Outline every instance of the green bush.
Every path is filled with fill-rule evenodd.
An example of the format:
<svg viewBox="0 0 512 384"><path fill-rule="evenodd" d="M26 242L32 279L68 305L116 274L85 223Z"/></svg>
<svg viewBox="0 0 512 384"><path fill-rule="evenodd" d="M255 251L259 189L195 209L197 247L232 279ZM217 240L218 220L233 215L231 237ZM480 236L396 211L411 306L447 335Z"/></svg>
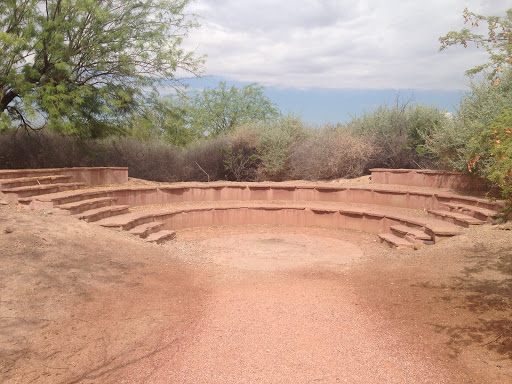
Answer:
<svg viewBox="0 0 512 384"><path fill-rule="evenodd" d="M507 200L509 207L512 207L512 110L509 109L495 119L488 127L481 131L478 138L479 146L482 152L475 154L474 161L475 165L479 163L479 168L480 174L490 180L493 185L499 189L503 198Z"/></svg>
<svg viewBox="0 0 512 384"><path fill-rule="evenodd" d="M472 166L476 154L480 153L485 159L489 157L488 148L481 148L482 143L479 139L480 134L493 123L496 118L501 115L508 109L512 109L512 69L507 69L502 75L500 83L497 87L486 81L471 84L471 91L463 94L457 111L453 118L445 120L441 125L437 125L426 139L425 147L447 167L461 171L476 173L480 172L474 167L479 167L481 163L477 162Z"/></svg>
<svg viewBox="0 0 512 384"><path fill-rule="evenodd" d="M411 105L397 101L392 107L383 105L370 112L366 113L359 117L354 118L345 126L353 133L372 143L374 147L373 155L369 163L370 167L387 168L401 168L436 167L436 163L431 160L425 147L425 138L446 120L446 111L431 106L419 105Z"/></svg>
<svg viewBox="0 0 512 384"><path fill-rule="evenodd" d="M283 116L278 119L264 122L246 124L242 129L254 132L258 136L258 141L257 145L260 162L258 171L260 179L271 180L277 181L286 179L289 172L290 161L295 145L307 136L308 130L303 122L300 118L293 116Z"/></svg>

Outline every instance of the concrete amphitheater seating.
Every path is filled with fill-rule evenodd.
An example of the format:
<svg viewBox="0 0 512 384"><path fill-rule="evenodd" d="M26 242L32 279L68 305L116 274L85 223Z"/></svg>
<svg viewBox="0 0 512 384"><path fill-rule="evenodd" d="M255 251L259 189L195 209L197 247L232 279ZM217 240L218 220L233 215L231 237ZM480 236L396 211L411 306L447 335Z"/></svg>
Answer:
<svg viewBox="0 0 512 384"><path fill-rule="evenodd" d="M259 224L317 226L353 229L375 233L382 242L397 248L417 248L425 244L432 244L459 233L462 227L481 225L489 221L504 207L504 203L459 193L432 189L447 186L454 189L482 190L483 185L459 174L434 171L372 169L372 184L364 186L350 186L326 184L240 183L229 182L162 184L143 186L122 186L128 179L128 168L79 168L24 170L0 170L0 199L32 209L50 210L59 214L66 214L107 227L125 230L150 242L162 243L176 236L175 230L198 226Z"/></svg>

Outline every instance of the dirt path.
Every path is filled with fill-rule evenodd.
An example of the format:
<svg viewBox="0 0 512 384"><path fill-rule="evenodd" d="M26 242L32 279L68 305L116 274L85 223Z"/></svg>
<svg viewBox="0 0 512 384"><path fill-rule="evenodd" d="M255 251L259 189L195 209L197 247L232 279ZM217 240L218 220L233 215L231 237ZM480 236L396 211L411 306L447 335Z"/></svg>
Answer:
<svg viewBox="0 0 512 384"><path fill-rule="evenodd" d="M125 233L119 233L67 217L56 217L40 212L15 212L10 206L0 209L0 383L423 383L510 383L512 379L512 334L507 332L512 316L512 232L484 228L466 230L463 235L416 252L397 252L377 243L375 235L343 230L257 226L189 229L178 232L178 240L164 246L148 245Z"/></svg>

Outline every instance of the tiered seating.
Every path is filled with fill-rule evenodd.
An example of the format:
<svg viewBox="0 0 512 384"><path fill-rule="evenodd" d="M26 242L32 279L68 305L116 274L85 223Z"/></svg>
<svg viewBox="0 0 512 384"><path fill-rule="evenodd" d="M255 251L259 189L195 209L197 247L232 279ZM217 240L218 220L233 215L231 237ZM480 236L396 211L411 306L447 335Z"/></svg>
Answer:
<svg viewBox="0 0 512 384"><path fill-rule="evenodd" d="M0 190L3 196L17 196L7 199L34 209L51 209L57 213L73 215L80 219L96 223L103 226L127 231L149 242L161 243L174 238L178 229L195 226L237 224L275 224L307 226L311 225L340 228L348 228L376 233L382 242L396 248L419 248L424 245L429 245L456 234L464 227L483 224L491 220L503 206L503 203L444 191L414 187L398 188L381 184L357 187L330 184L300 185L273 183L213 183L163 184L139 187L85 187L84 183L73 181L67 176L45 173L37 176L25 175L19 178L3 178L0 170ZM145 204L162 206L156 209L144 209ZM138 210L129 210L133 206L139 206Z"/></svg>
<svg viewBox="0 0 512 384"><path fill-rule="evenodd" d="M108 168L73 168L71 169L45 169L23 170L0 170L0 197L6 201L23 205L34 203L34 208L47 209L55 209L56 211L67 212L87 221L96 221L109 216L128 212L129 205L119 206L114 205L115 198L108 197L105 191L84 190L83 188L96 182L101 182L102 176L107 182L111 177ZM112 168L117 173L122 172L123 168ZM89 181L89 183L84 181L79 182L75 179ZM83 199L92 196L96 198Z"/></svg>
<svg viewBox="0 0 512 384"><path fill-rule="evenodd" d="M56 175L38 176L11 178L12 174L0 172L0 197L9 202L18 202L19 199L29 197L50 193L69 190L75 190L85 186L86 184L82 182L70 182L71 176L63 175Z"/></svg>

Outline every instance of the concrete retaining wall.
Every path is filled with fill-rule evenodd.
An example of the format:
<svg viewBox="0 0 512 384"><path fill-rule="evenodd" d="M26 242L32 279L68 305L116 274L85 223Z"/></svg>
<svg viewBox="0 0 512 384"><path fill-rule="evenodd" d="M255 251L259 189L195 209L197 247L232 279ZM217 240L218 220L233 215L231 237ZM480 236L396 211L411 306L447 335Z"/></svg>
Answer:
<svg viewBox="0 0 512 384"><path fill-rule="evenodd" d="M109 195L118 198L117 203L135 206L139 205L162 204L192 201L270 201L274 200L297 201L327 201L378 205L414 209L438 209L443 202L456 202L493 209L500 209L504 205L499 202L491 202L486 199L468 197L445 193L416 192L391 190L380 188L368 188L325 186L279 186L260 183L230 183L213 185L205 184L185 186L173 186L143 187L109 190Z"/></svg>
<svg viewBox="0 0 512 384"><path fill-rule="evenodd" d="M394 184L412 186L442 188L446 188L463 191L487 191L490 189L485 180L467 175L462 173L456 172L429 170L392 169L391 169L371 169L371 179L373 183L382 184Z"/></svg>
<svg viewBox="0 0 512 384"><path fill-rule="evenodd" d="M212 207L204 207L200 208L190 207L167 210L156 212L149 212L130 222L130 225L122 229L130 229L137 225L151 221L164 221L165 229L176 230L193 227L220 225L238 225L259 224L297 226L314 226L351 229L375 233L382 233L389 232L391 226L398 224L407 225L425 231L436 241L448 236L452 236L456 233L452 231L447 232L445 227L433 226L427 222L418 218L404 217L376 212L371 212L356 208L346 208L342 209L334 208L299 206L278 206L274 205L244 206L240 204L236 206Z"/></svg>
<svg viewBox="0 0 512 384"><path fill-rule="evenodd" d="M66 175L71 176L70 182L83 182L89 185L97 185L120 184L128 182L128 168L124 167L77 167L75 168L36 169L6 170L0 170L0 179L10 179L28 177L35 177L57 175Z"/></svg>

